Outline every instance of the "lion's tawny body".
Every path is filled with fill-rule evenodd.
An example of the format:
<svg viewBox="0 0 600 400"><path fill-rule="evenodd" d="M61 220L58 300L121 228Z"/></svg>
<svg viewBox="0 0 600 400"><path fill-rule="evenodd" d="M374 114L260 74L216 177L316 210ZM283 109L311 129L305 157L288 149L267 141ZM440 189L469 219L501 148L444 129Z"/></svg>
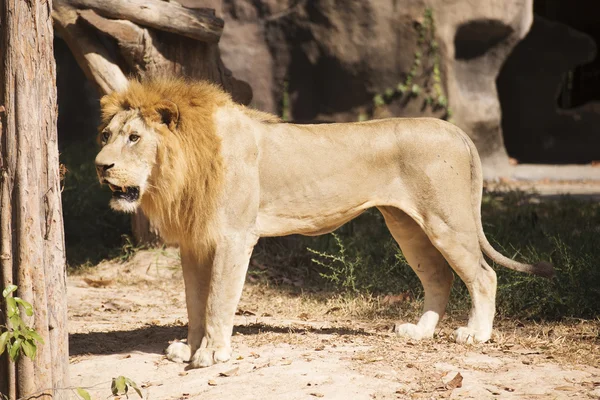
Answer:
<svg viewBox="0 0 600 400"><path fill-rule="evenodd" d="M482 250L495 261L512 269L549 276L553 269L547 264L527 265L510 260L493 250L483 233L480 210L482 187L480 159L471 140L457 126L435 119L390 119L344 124L296 125L281 122L276 117L237 105L221 90L205 82L191 83L174 80L160 80L146 83L132 82L126 91L110 95L102 100L104 146L96 160L100 178L119 194L111 203L115 209L131 212L140 206L167 241L180 244L189 318L188 343L173 343L166 352L171 359L190 361L193 367L207 366L230 359L233 318L241 293L250 255L259 237L294 234L316 235L330 232L371 207L377 207L382 213L390 231L423 284L425 292L424 313L417 324L402 324L397 330L398 334L416 339L432 337L438 321L444 313L453 279L452 268L468 287L473 303L468 325L457 330L454 335L459 342L486 341L490 338L495 310L496 276L483 257ZM131 200L138 190L140 199Z"/></svg>

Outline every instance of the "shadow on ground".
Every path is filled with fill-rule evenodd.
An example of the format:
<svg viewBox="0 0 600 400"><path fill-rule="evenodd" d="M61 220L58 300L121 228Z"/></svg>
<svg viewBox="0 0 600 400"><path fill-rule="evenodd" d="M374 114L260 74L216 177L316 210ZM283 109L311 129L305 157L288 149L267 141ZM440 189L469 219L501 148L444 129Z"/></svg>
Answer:
<svg viewBox="0 0 600 400"><path fill-rule="evenodd" d="M142 328L126 331L77 333L69 335L69 352L70 356L95 354L93 355L127 353L133 351L148 353L162 354L169 341L185 338L187 334L187 326L162 326L150 325ZM373 335L361 329L354 329L343 327L327 327L319 328L308 326L278 326L262 323L253 323L246 325L239 325L234 327L234 334L255 335L268 332L273 333L289 333L300 334L312 333L317 334L358 335L368 336Z"/></svg>

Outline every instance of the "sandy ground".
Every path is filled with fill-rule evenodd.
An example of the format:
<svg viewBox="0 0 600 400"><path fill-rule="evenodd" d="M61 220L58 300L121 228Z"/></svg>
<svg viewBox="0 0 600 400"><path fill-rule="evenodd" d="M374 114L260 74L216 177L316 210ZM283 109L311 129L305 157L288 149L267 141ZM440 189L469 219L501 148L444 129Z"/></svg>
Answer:
<svg viewBox="0 0 600 400"><path fill-rule="evenodd" d="M69 278L71 376L73 385L86 388L93 398L101 399L109 397L111 378L122 375L136 381L146 399L412 399L462 398L466 399L511 398L525 399L600 398L600 321L577 321L551 325L524 323L517 321L500 321L492 342L476 346L457 345L448 338L453 329L464 321L445 318L435 340L414 342L396 337L392 332L393 320L380 317L370 319L361 317L361 308L380 307L382 302L325 300L260 283L248 282L239 308L233 340L234 354L230 362L204 369L186 370L186 365L168 362L161 353L170 340L185 338L187 318L177 250L153 250L139 252L128 262L107 262ZM396 305L408 310L409 319L417 319L416 304Z"/></svg>

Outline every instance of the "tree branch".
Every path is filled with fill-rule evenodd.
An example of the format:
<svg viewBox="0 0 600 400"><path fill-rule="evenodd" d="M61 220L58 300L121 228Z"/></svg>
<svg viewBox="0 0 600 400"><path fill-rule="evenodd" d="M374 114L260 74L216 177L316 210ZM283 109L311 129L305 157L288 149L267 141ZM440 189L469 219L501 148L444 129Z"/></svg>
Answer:
<svg viewBox="0 0 600 400"><path fill-rule="evenodd" d="M64 3L80 9L91 9L103 16L114 19L122 19L131 21L140 25L189 37L198 40L211 43L215 43L219 41L223 29L224 23L222 19L215 17L213 13L205 9L193 9L184 7L175 2L155 0L58 0L54 3Z"/></svg>
<svg viewBox="0 0 600 400"><path fill-rule="evenodd" d="M65 41L88 79L96 84L101 94L107 94L116 90L121 90L127 87L128 82L126 77L119 67L113 60L106 48L99 43L90 30L78 22L78 16L76 10L64 4L62 0L54 1L54 5L52 14L57 30Z"/></svg>

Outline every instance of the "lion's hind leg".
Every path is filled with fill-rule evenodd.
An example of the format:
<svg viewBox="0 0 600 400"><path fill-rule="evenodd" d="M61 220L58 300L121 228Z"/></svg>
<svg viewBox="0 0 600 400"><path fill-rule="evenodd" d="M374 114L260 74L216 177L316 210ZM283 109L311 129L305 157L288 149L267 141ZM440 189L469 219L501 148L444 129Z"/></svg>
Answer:
<svg viewBox="0 0 600 400"><path fill-rule="evenodd" d="M497 285L496 272L488 265L483 256L476 231L465 216L459 224L456 218L439 219L430 215L427 229L432 242L444 256L453 269L465 284L471 297L472 305L467 326L458 328L453 335L458 343L486 342L491 338L493 321L495 314L495 300Z"/></svg>
<svg viewBox="0 0 600 400"><path fill-rule="evenodd" d="M424 299L423 314L417 324L406 323L395 327L397 335L417 340L428 338L432 338L438 322L443 315L448 301L453 279L453 275L445 259L431 242L428 237L418 224L409 216L399 209L392 207L380 207L388 228L400 247L406 259L419 278L424 288Z"/></svg>

